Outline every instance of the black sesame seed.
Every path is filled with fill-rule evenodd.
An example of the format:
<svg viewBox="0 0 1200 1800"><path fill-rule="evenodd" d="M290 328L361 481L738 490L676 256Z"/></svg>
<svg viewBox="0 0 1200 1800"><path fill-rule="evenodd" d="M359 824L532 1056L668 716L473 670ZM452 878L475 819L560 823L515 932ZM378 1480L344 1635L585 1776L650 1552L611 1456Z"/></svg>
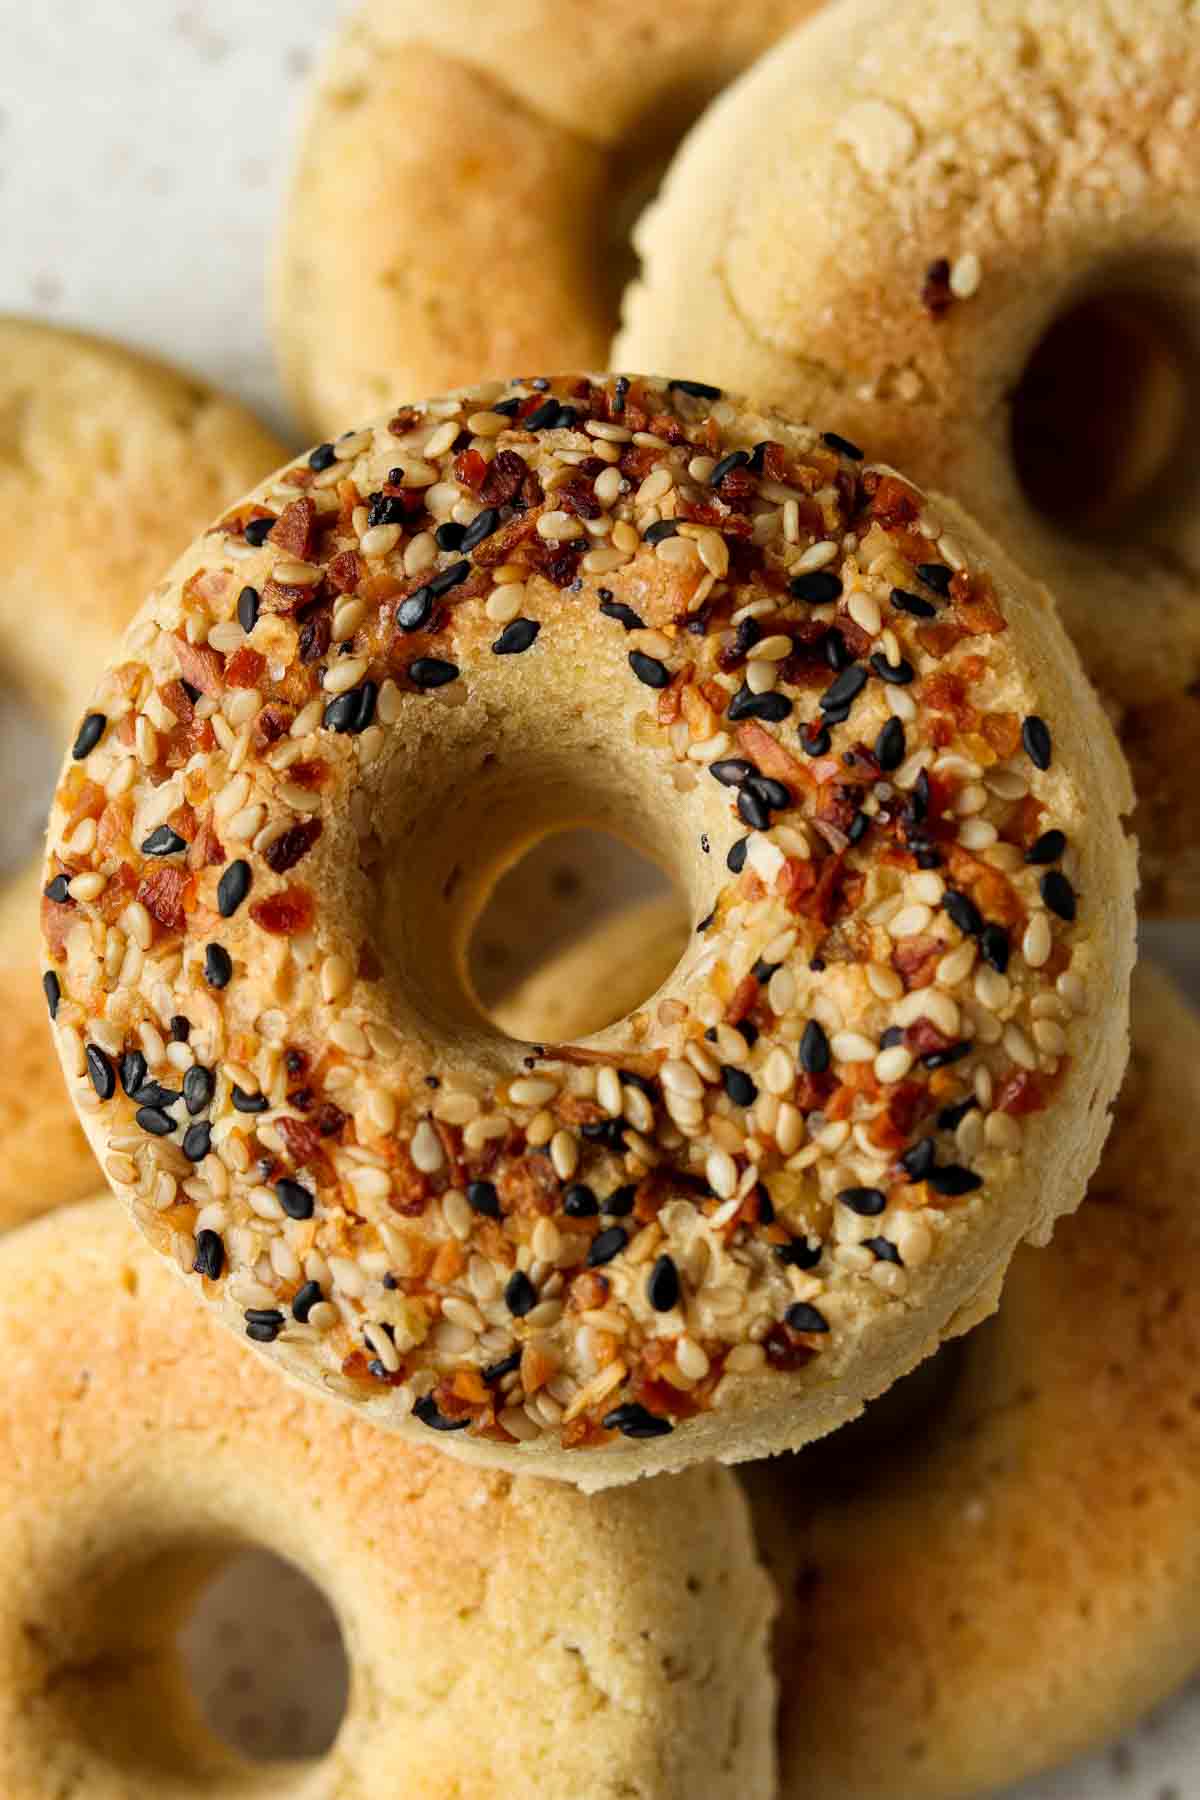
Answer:
<svg viewBox="0 0 1200 1800"><path fill-rule="evenodd" d="M678 1302L680 1294L680 1282L676 1264L668 1254L662 1254L655 1261L647 1281L646 1292L648 1301L653 1310L660 1312L670 1312Z"/></svg>
<svg viewBox="0 0 1200 1800"><path fill-rule="evenodd" d="M775 690L756 695L747 685L742 685L727 708L727 719L733 723L748 717L775 724L781 722L789 716L793 708L793 701Z"/></svg>
<svg viewBox="0 0 1200 1800"><path fill-rule="evenodd" d="M777 1247L775 1253L779 1261L785 1266L794 1267L804 1270L810 1270L820 1262L823 1252L823 1245L819 1243L812 1245L806 1237L795 1237L786 1244Z"/></svg>
<svg viewBox="0 0 1200 1800"><path fill-rule="evenodd" d="M471 552L499 528L501 521L500 511L494 507L489 507L480 512L467 528L461 540L461 549L465 552Z"/></svg>
<svg viewBox="0 0 1200 1800"><path fill-rule="evenodd" d="M770 809L767 803L756 790L748 784L738 791L737 812L742 821L754 830L763 831L769 829L771 821Z"/></svg>
<svg viewBox="0 0 1200 1800"><path fill-rule="evenodd" d="M663 662L640 651L631 651L628 656L629 665L640 682L654 689L664 689L669 685L671 677L669 671Z"/></svg>
<svg viewBox="0 0 1200 1800"><path fill-rule="evenodd" d="M731 873L739 874L743 871L746 859L748 839L744 837L735 841L726 854L726 865Z"/></svg>
<svg viewBox="0 0 1200 1800"><path fill-rule="evenodd" d="M505 626L499 636L491 645L492 652L498 655L520 654L530 649L537 637L540 630L540 622L522 617L518 617Z"/></svg>
<svg viewBox="0 0 1200 1800"><path fill-rule="evenodd" d="M87 1069L93 1088L101 1101L106 1101L112 1098L116 1087L116 1079L112 1063L104 1051L94 1043L89 1043L85 1050Z"/></svg>
<svg viewBox="0 0 1200 1800"><path fill-rule="evenodd" d="M537 1303L537 1291L527 1274L518 1269L509 1278L504 1291L505 1302L511 1314L517 1317L523 1317L530 1312Z"/></svg>
<svg viewBox="0 0 1200 1800"><path fill-rule="evenodd" d="M854 816L847 830L847 840L852 845L857 844L867 832L871 821L868 815L860 810Z"/></svg>
<svg viewBox="0 0 1200 1800"><path fill-rule="evenodd" d="M628 1183L620 1186L611 1192L605 1199L602 1206L603 1213L610 1217L625 1217L631 1213L636 1202L637 1188L636 1183Z"/></svg>
<svg viewBox="0 0 1200 1800"><path fill-rule="evenodd" d="M268 1109L269 1101L262 1092L251 1094L234 1083L231 1096L234 1109L243 1114L258 1114Z"/></svg>
<svg viewBox="0 0 1200 1800"><path fill-rule="evenodd" d="M187 850L187 841L166 824L162 824L150 833L140 846L143 855L160 857L181 853Z"/></svg>
<svg viewBox="0 0 1200 1800"><path fill-rule="evenodd" d="M623 376L618 376L614 384L612 408L614 415L618 416L625 411L626 399L631 385L629 377Z"/></svg>
<svg viewBox="0 0 1200 1800"><path fill-rule="evenodd" d="M607 1119L599 1121L592 1121L582 1124L580 1128L581 1135L589 1142L598 1143L607 1148L617 1152L623 1152L625 1147L624 1126L621 1119Z"/></svg>
<svg viewBox="0 0 1200 1800"><path fill-rule="evenodd" d="M853 664L842 671L820 697L819 704L822 712L827 714L849 706L862 691L868 680L867 670L860 665Z"/></svg>
<svg viewBox="0 0 1200 1800"><path fill-rule="evenodd" d="M957 890L945 889L942 901L943 908L956 927L966 936L977 937L982 933L984 921L977 907L967 894Z"/></svg>
<svg viewBox="0 0 1200 1800"><path fill-rule="evenodd" d="M797 1302L789 1306L784 1316L786 1325L797 1332L818 1333L826 1333L829 1329L828 1323L817 1308L807 1303Z"/></svg>
<svg viewBox="0 0 1200 1800"><path fill-rule="evenodd" d="M761 629L755 617L751 616L741 620L736 628L733 649L736 656L744 659L759 641L762 635Z"/></svg>
<svg viewBox="0 0 1200 1800"><path fill-rule="evenodd" d="M521 1365L522 1351L518 1348L504 1358L483 1367L480 1372L484 1382L490 1385L517 1371Z"/></svg>
<svg viewBox="0 0 1200 1800"><path fill-rule="evenodd" d="M233 969L232 960L227 950L219 944L211 943L205 949L204 975L209 985L218 990L225 988L232 977Z"/></svg>
<svg viewBox="0 0 1200 1800"><path fill-rule="evenodd" d="M979 1104L973 1095L941 1109L936 1117L939 1130L955 1131L962 1120Z"/></svg>
<svg viewBox="0 0 1200 1800"><path fill-rule="evenodd" d="M858 1216L868 1217L877 1215L885 1210L887 1202L885 1194L879 1189L866 1186L853 1186L841 1190L837 1196L838 1200Z"/></svg>
<svg viewBox="0 0 1200 1800"><path fill-rule="evenodd" d="M608 1263L626 1247L627 1235L625 1228L619 1225L614 1225L600 1232L590 1246L587 1258L588 1267L597 1267Z"/></svg>
<svg viewBox="0 0 1200 1800"><path fill-rule="evenodd" d="M696 935L702 935L708 930L716 916L716 910L715 907L699 921L695 928Z"/></svg>
<svg viewBox="0 0 1200 1800"><path fill-rule="evenodd" d="M961 1197L983 1186L982 1176L958 1164L948 1164L931 1170L927 1178L929 1186L940 1195L948 1197Z"/></svg>
<svg viewBox="0 0 1200 1800"><path fill-rule="evenodd" d="M428 586L434 597L441 597L469 578L472 572L472 566L468 560L462 559L444 569L430 579Z"/></svg>
<svg viewBox="0 0 1200 1800"><path fill-rule="evenodd" d="M1072 922L1076 918L1077 906L1075 890L1067 877L1059 870L1052 870L1042 877L1039 885L1042 898L1049 910L1065 921Z"/></svg>
<svg viewBox="0 0 1200 1800"><path fill-rule="evenodd" d="M83 760L98 743L104 734L107 723L107 716L98 712L93 712L86 715L80 726L72 748L72 756L74 760Z"/></svg>
<svg viewBox="0 0 1200 1800"><path fill-rule="evenodd" d="M876 739L874 750L876 760L881 771L887 773L896 770L904 760L906 753L906 740L903 722L893 715L882 727Z"/></svg>
<svg viewBox="0 0 1200 1800"><path fill-rule="evenodd" d="M644 622L630 606L612 599L602 599L599 606L600 613L619 621L626 630L644 629Z"/></svg>
<svg viewBox="0 0 1200 1800"><path fill-rule="evenodd" d="M709 772L721 784L728 787L737 787L755 772L755 765L743 758L721 758L709 765Z"/></svg>
<svg viewBox="0 0 1200 1800"><path fill-rule="evenodd" d="M916 573L923 583L944 597L948 597L953 576L953 570L947 565L940 563L923 563L916 566Z"/></svg>
<svg viewBox="0 0 1200 1800"><path fill-rule="evenodd" d="M805 753L813 757L821 757L829 752L831 745L830 732L824 724L817 727L816 721L811 721L800 731L800 744Z"/></svg>
<svg viewBox="0 0 1200 1800"><path fill-rule="evenodd" d="M451 662L440 658L430 657L420 657L408 665L407 673L414 684L422 691L439 688L452 682L458 678L460 672L458 666Z"/></svg>
<svg viewBox="0 0 1200 1800"><path fill-rule="evenodd" d="M131 1096L140 1106L162 1109L168 1108L180 1099L182 1094L177 1090L173 1090L154 1080L146 1080L131 1092Z"/></svg>
<svg viewBox="0 0 1200 1800"><path fill-rule="evenodd" d="M563 1211L568 1217L580 1218L596 1216L599 1212L599 1204L595 1194L591 1187L583 1183L574 1183L566 1188L563 1198Z"/></svg>
<svg viewBox="0 0 1200 1800"><path fill-rule="evenodd" d="M450 1418L440 1413L432 1393L418 1398L413 1407L413 1415L428 1428L440 1432L452 1432L466 1429L470 1423L470 1417Z"/></svg>
<svg viewBox="0 0 1200 1800"><path fill-rule="evenodd" d="M314 1307L323 1300L323 1293L319 1283L314 1280L308 1280L297 1292L293 1299L291 1308L293 1317L298 1323L306 1324Z"/></svg>
<svg viewBox="0 0 1200 1800"><path fill-rule="evenodd" d="M678 523L673 519L664 519L653 523L647 527L643 535L647 544L654 545L678 535Z"/></svg>
<svg viewBox="0 0 1200 1800"><path fill-rule="evenodd" d="M1027 864L1040 865L1049 864L1060 859L1064 853L1067 841L1064 833L1057 829L1050 829L1040 835L1025 853L1025 860Z"/></svg>
<svg viewBox="0 0 1200 1800"><path fill-rule="evenodd" d="M185 1133L182 1143L184 1155L194 1163L202 1162L209 1153L211 1145L211 1135L212 1127L209 1122L204 1121L191 1125Z"/></svg>
<svg viewBox="0 0 1200 1800"><path fill-rule="evenodd" d="M265 541L268 534L276 522L275 516L268 516L264 518L257 518L246 523L243 529L243 534L246 542L253 547L261 547Z"/></svg>
<svg viewBox="0 0 1200 1800"><path fill-rule="evenodd" d="M135 1121L139 1128L149 1135L163 1137L170 1135L175 1130L175 1124L169 1115L157 1107L147 1105L139 1107L135 1114Z"/></svg>
<svg viewBox="0 0 1200 1800"><path fill-rule="evenodd" d="M498 1193L494 1184L486 1180L476 1180L468 1183L466 1190L466 1196L471 1207L477 1214L498 1219L501 1215Z"/></svg>
<svg viewBox="0 0 1200 1800"><path fill-rule="evenodd" d="M675 390L695 398L717 400L721 398L722 390L718 387L688 379L674 379L667 382L668 390Z"/></svg>
<svg viewBox="0 0 1200 1800"><path fill-rule="evenodd" d="M369 526L373 528L389 524L403 525L405 518L405 509L403 500L398 496L388 496L377 491L369 497L367 520ZM398 469L393 473L402 480L404 470Z"/></svg>
<svg viewBox="0 0 1200 1800"><path fill-rule="evenodd" d="M747 785L760 795L767 806L773 810L784 810L792 804L792 794L788 787L780 781L770 776L755 773L748 778Z"/></svg>
<svg viewBox="0 0 1200 1800"><path fill-rule="evenodd" d="M911 592L895 586L891 591L890 598L892 607L916 617L927 618L936 617L937 609L931 602Z"/></svg>
<svg viewBox="0 0 1200 1800"><path fill-rule="evenodd" d="M466 527L456 521L446 521L437 527L434 534L437 547L442 551L452 553L462 548L466 534Z"/></svg>
<svg viewBox="0 0 1200 1800"><path fill-rule="evenodd" d="M734 469L748 465L751 459L749 453L744 450L735 450L720 459L714 467L709 477L709 485L717 489L724 480Z"/></svg>
<svg viewBox="0 0 1200 1800"><path fill-rule="evenodd" d="M1049 729L1043 720L1034 714L1024 718L1022 726L1022 742L1027 754L1037 769L1044 771L1050 767L1052 752L1052 741Z"/></svg>
<svg viewBox="0 0 1200 1800"><path fill-rule="evenodd" d="M788 583L788 591L791 597L814 606L830 604L837 600L843 592L843 585L840 577L827 569L804 573L792 578Z"/></svg>
<svg viewBox="0 0 1200 1800"><path fill-rule="evenodd" d="M513 418L519 410L521 403L521 398L518 394L500 401L490 403L489 410L508 418Z"/></svg>
<svg viewBox="0 0 1200 1800"><path fill-rule="evenodd" d="M758 1027L748 1018L744 1018L736 1024L735 1028L743 1038L748 1047L753 1047L760 1035Z"/></svg>
<svg viewBox="0 0 1200 1800"><path fill-rule="evenodd" d="M831 1055L828 1037L818 1021L810 1020L806 1025L799 1044L799 1060L801 1069L811 1075L824 1074L829 1068Z"/></svg>
<svg viewBox="0 0 1200 1800"><path fill-rule="evenodd" d="M43 891L47 899L57 904L64 904L69 898L69 877L63 872L51 880L45 887Z"/></svg>
<svg viewBox="0 0 1200 1800"><path fill-rule="evenodd" d="M52 971L46 971L42 978L42 986L51 1020L55 1019L61 999L61 986L58 976Z"/></svg>
<svg viewBox="0 0 1200 1800"><path fill-rule="evenodd" d="M240 591L237 603L237 615L239 623L247 634L252 632L258 620L260 608L260 594L252 585L246 585Z"/></svg>
<svg viewBox="0 0 1200 1800"><path fill-rule="evenodd" d="M980 934L979 944L980 952L985 962L999 973L1003 974L1007 971L1010 955L1010 946L1008 936L1002 927L994 923L988 923Z"/></svg>
<svg viewBox="0 0 1200 1800"><path fill-rule="evenodd" d="M923 1068L932 1071L952 1065L967 1056L971 1049L970 1041L962 1040L942 1050L933 1051L920 1058Z"/></svg>
<svg viewBox="0 0 1200 1800"><path fill-rule="evenodd" d="M899 1026L890 1026L880 1033L878 1041L880 1049L887 1049L903 1042L905 1033L903 1028Z"/></svg>
<svg viewBox="0 0 1200 1800"><path fill-rule="evenodd" d="M396 626L403 632L410 633L422 629L428 622L433 609L434 597L428 584L423 584L398 603L395 613Z"/></svg>
<svg viewBox="0 0 1200 1800"><path fill-rule="evenodd" d="M204 1228L196 1235L193 1271L210 1280L218 1280L224 1267L225 1251L223 1241L216 1231Z"/></svg>
<svg viewBox="0 0 1200 1800"><path fill-rule="evenodd" d="M237 859L223 873L217 887L218 910L223 918L231 918L250 891L252 875L249 863L243 859Z"/></svg>
<svg viewBox="0 0 1200 1800"><path fill-rule="evenodd" d="M885 1237L877 1236L864 1240L864 1245L881 1261L901 1265L902 1259L896 1245Z"/></svg>
<svg viewBox="0 0 1200 1800"><path fill-rule="evenodd" d="M273 1343L278 1336L285 1322L283 1313L277 1309L247 1309L244 1315L246 1323L245 1328L246 1336L254 1342Z"/></svg>
<svg viewBox="0 0 1200 1800"><path fill-rule="evenodd" d="M914 1181L920 1181L925 1179L934 1165L936 1152L935 1144L932 1137L926 1137L919 1140L900 1155L899 1163L909 1177Z"/></svg>
<svg viewBox="0 0 1200 1800"><path fill-rule="evenodd" d="M316 446L308 455L308 463L310 468L317 472L321 472L330 467L336 459L335 449L332 442L325 442Z"/></svg>
<svg viewBox="0 0 1200 1800"><path fill-rule="evenodd" d="M171 1016L170 1025L171 1040L178 1042L187 1042L190 1036L191 1026L190 1022L185 1015L178 1014Z"/></svg>
<svg viewBox="0 0 1200 1800"><path fill-rule="evenodd" d="M190 1115L195 1116L202 1112L211 1102L215 1088L215 1077L212 1070L198 1063L192 1065L185 1074L182 1085L182 1090L187 1109ZM124 1069L121 1078L124 1080Z"/></svg>
<svg viewBox="0 0 1200 1800"><path fill-rule="evenodd" d="M292 1179L284 1178L275 1182L275 1193L285 1214L290 1218L297 1220L304 1220L312 1217L315 1205L314 1194L302 1184Z"/></svg>
<svg viewBox="0 0 1200 1800"><path fill-rule="evenodd" d="M560 402L554 398L549 398L527 415L521 422L523 429L532 432L537 432L556 425L560 411Z"/></svg>
<svg viewBox="0 0 1200 1800"><path fill-rule="evenodd" d="M644 1406L636 1402L627 1402L616 1407L604 1416L602 1422L606 1429L615 1430L632 1439L648 1439L669 1434L674 1429L671 1420L651 1414Z"/></svg>
<svg viewBox="0 0 1200 1800"><path fill-rule="evenodd" d="M893 665L881 652L876 652L870 658L870 665L875 674L886 683L894 685L908 685L914 680L915 672L912 664L903 658Z"/></svg>
<svg viewBox="0 0 1200 1800"><path fill-rule="evenodd" d="M753 1106L758 1094L756 1083L742 1070L732 1065L722 1065L721 1076L725 1093L734 1104L744 1107Z"/></svg>

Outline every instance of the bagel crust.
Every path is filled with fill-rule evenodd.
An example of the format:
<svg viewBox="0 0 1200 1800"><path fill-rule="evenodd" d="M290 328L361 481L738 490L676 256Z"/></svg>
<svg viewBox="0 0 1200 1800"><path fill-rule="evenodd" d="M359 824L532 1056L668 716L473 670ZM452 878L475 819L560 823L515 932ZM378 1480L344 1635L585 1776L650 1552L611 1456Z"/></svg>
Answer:
<svg viewBox="0 0 1200 1800"><path fill-rule="evenodd" d="M945 487L1053 593L1087 670L1107 700L1136 782L1145 913L1195 917L1200 911L1200 808L1187 745L1200 731L1200 503L1193 475L1200 307L1200 24L1187 0L931 0L912 10L881 0L847 0L807 22L721 95L687 139L634 233L642 268L626 294L614 365L686 370L870 439L878 453L933 487ZM1089 430L1121 438L1112 491L1084 496L1079 524L1064 524L1030 496L1014 448L1025 376L1038 382L1035 452L1057 454L1059 493L1070 492ZM1111 303L1116 337L1076 348L1081 366L1061 382L1037 353L1057 324L1068 364L1077 307ZM1111 397L1107 419L1077 420L1072 379ZM1124 381L1140 392L1132 420L1120 412Z"/></svg>
<svg viewBox="0 0 1200 1800"><path fill-rule="evenodd" d="M404 1794L476 1800L626 1800L771 1800L775 1790L768 1632L774 1596L756 1558L746 1504L731 1473L713 1466L590 1500L568 1488L470 1468L379 1431L265 1370L196 1306L180 1306L177 1284L109 1197L42 1219L0 1243L5 1299L0 1325L7 1403L0 1418L0 1789L6 1800L186 1800L198 1794L233 1800L283 1792L361 1800ZM248 1762L233 1754L199 1719L176 1642L198 1595L248 1541L302 1567L328 1598L340 1621L351 1675L346 1712L334 1744L318 1762ZM249 1627L269 1646L275 1622L268 1610ZM83 1329L64 1334L63 1319L83 1315Z"/></svg>
<svg viewBox="0 0 1200 1800"><path fill-rule="evenodd" d="M135 620L80 724L51 817L44 909L47 990L67 1079L106 1172L151 1237L227 1320L281 1363L400 1430L478 1459L600 1486L712 1455L731 1459L802 1442L850 1416L989 1294L1017 1242L1079 1203L1124 1062L1134 883L1127 771L1050 603L946 500L923 495L841 438L755 412L696 383L581 376L494 384L401 412L316 451L252 493L191 549ZM485 1024L459 977L463 942L495 871L535 831L582 820L623 830L673 867L697 920L690 948L653 1007L578 1046L518 1046Z"/></svg>

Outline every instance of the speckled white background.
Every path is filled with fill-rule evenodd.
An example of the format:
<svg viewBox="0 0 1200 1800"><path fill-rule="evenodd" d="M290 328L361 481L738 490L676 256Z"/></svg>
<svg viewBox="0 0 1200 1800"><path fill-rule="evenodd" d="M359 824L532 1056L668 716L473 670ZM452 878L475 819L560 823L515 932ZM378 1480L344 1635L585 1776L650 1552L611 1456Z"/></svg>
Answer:
<svg viewBox="0 0 1200 1800"><path fill-rule="evenodd" d="M288 426L268 346L263 300L264 264L283 185L288 146L306 75L337 12L330 0L211 0L181 6L166 0L45 0L36 6L0 0L0 307L107 333L181 362L236 393L287 434ZM1200 1680L1117 1748L1019 1790L1019 1800L1200 1800ZM1152 942L1200 1000L1200 934L1158 930ZM227 1630L213 1630L206 1649L231 1641Z"/></svg>

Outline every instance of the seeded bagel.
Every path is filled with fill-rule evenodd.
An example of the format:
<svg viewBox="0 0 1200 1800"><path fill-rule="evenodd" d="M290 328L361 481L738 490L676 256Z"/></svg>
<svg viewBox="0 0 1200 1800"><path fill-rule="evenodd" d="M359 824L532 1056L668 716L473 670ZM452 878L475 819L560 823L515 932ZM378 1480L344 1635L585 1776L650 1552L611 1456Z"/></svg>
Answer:
<svg viewBox="0 0 1200 1800"><path fill-rule="evenodd" d="M1200 22L1184 0L1122 0L1099 8L1052 0L935 0L913 12L883 0L843 0L810 20L719 98L689 138L635 234L642 271L627 293L614 365L688 371L832 423L932 486L946 486L1054 595L1089 673L1107 697L1135 778L1146 912L1200 914L1200 808L1187 747L1200 731L1200 498L1191 447L1200 410L1200 108Z"/></svg>
<svg viewBox="0 0 1200 1800"><path fill-rule="evenodd" d="M0 1571L0 1789L8 1800L248 1799L287 1792L360 1800L385 1794L616 1800L634 1793L648 1800L769 1800L775 1792L768 1634L772 1594L755 1558L746 1505L731 1474L712 1467L589 1501L567 1488L476 1471L385 1434L291 1386L250 1357L197 1306L180 1306L178 1288L111 1199L73 1206L10 1235L0 1246L0 1329L7 1403L0 1418ZM347 1711L334 1746L317 1763L246 1762L214 1739L190 1701L175 1639L197 1592L248 1541L303 1566L337 1609L351 1666ZM506 1693L504 1670L520 1673L521 1705ZM64 1333L63 1320L84 1316L83 1329ZM269 1642L271 1614L254 1621Z"/></svg>
<svg viewBox="0 0 1200 1800"><path fill-rule="evenodd" d="M342 26L315 77L276 253L273 287L274 338L285 388L305 434L325 437L414 393L442 391L496 370L604 366L630 261L628 231L683 132L716 93L817 5L817 0L750 0L733 10L715 0L680 0L653 10L629 0L524 0L486 8L467 0L375 0Z"/></svg>
<svg viewBox="0 0 1200 1800"><path fill-rule="evenodd" d="M410 408L314 451L255 490L191 548L135 619L85 711L52 810L45 881L46 982L68 1084L106 1172L153 1240L225 1320L273 1359L383 1423L477 1460L600 1486L712 1456L734 1459L800 1443L849 1417L989 1297L1016 1243L1076 1205L1099 1151L1125 1056L1135 858L1121 825L1128 775L1049 600L945 499L927 497L845 441L685 384L575 376L500 384ZM518 1046L480 1018L461 975L462 949L496 871L530 838L574 823L618 830L668 864L696 924L689 950L649 1011L578 1046ZM941 1117L968 1090L981 1108L952 1133ZM128 949L115 972L105 946L115 927Z"/></svg>
<svg viewBox="0 0 1200 1800"><path fill-rule="evenodd" d="M0 318L0 517L4 522L4 552L0 560L0 678L57 742L76 723L79 709L121 629L163 568L221 503L279 460L283 447L241 408L190 378L111 343L17 318ZM42 776L34 743L8 746L15 761L5 847L17 862L0 893L0 1125L5 1154L0 1179L0 1228L94 1190L98 1178L94 1159L61 1092L38 984L38 831L23 842L18 815L23 804L35 822L52 787L56 751L46 757L42 795L21 799Z"/></svg>

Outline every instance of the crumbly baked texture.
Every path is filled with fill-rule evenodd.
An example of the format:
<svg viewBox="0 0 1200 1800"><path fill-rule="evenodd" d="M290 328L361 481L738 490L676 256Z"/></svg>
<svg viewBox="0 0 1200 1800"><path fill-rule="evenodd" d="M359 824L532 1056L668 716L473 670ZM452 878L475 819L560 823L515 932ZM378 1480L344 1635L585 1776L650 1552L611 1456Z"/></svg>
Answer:
<svg viewBox="0 0 1200 1800"><path fill-rule="evenodd" d="M850 1416L990 1295L1014 1245L1081 1199L1125 1060L1135 857L1121 824L1129 777L1050 601L946 500L924 495L841 438L749 409L696 384L576 376L489 386L401 411L280 471L196 542L138 615L82 717L52 812L45 882L46 981L68 1083L105 1170L154 1241L225 1319L275 1360L387 1424L466 1456L597 1487L716 1455L730 1460L801 1443ZM478 1016L461 975L462 949L492 878L525 839L577 822L617 828L663 858L693 911L690 947L653 1006L579 1048L515 1045Z"/></svg>
<svg viewBox="0 0 1200 1800"><path fill-rule="evenodd" d="M69 727L126 621L164 567L219 505L279 460L284 448L243 410L189 377L107 342L16 318L0 318L0 680L29 699L58 739ZM0 1229L94 1190L98 1177L93 1156L61 1090L39 985L36 861L0 887L0 1141Z"/></svg>
<svg viewBox="0 0 1200 1800"><path fill-rule="evenodd" d="M638 1011L652 1009L656 991L673 970L688 942L688 919L675 895L666 895L621 912L588 932L502 997L491 1013L497 1026L514 1038L528 1040L574 1041Z"/></svg>
<svg viewBox="0 0 1200 1800"><path fill-rule="evenodd" d="M276 254L273 288L274 335L285 388L306 434L325 436L416 393L444 390L502 369L604 367L622 285L632 269L627 233L680 137L716 93L813 8L817 0L750 0L733 10L716 0L681 0L654 10L630 0L528 0L483 9L469 0L389 0L366 7L342 27L315 78Z"/></svg>
<svg viewBox="0 0 1200 1800"><path fill-rule="evenodd" d="M589 1501L569 1488L477 1470L378 1432L266 1371L196 1306L179 1307L177 1285L110 1199L69 1208L9 1236L0 1247L6 1407L0 1417L0 1786L8 1800L124 1800L135 1793L177 1800L202 1792L237 1800L280 1790L352 1800L393 1793L657 1800L769 1800L774 1793L773 1686L767 1651L772 1592L756 1561L745 1503L729 1473L712 1467ZM247 1765L216 1741L200 1721L184 1682L174 1637L198 1590L246 1542L257 1542L304 1567L337 1609L351 1666L348 1710L334 1747L316 1765Z"/></svg>
<svg viewBox="0 0 1200 1800"><path fill-rule="evenodd" d="M853 0L813 18L718 99L687 141L635 234L642 272L627 292L614 365L687 371L859 434L919 480L946 487L1052 591L1089 672L1109 699L1139 780L1144 910L1195 915L1200 909L1200 848L1190 763L1175 747L1200 727L1195 688L1200 672L1200 518L1186 423L1196 395L1197 202L1200 191L1200 28L1186 0L1120 0L1085 8L1059 0L933 0L915 16L885 0ZM1034 351L1056 319L1087 298L1113 308L1089 350L1086 319L1065 330L1038 370L1026 448L1081 517L1068 530L1031 503L1013 459L1014 397ZM1098 382L1111 397L1106 428L1121 435L1122 454L1073 438L1079 401ZM1089 512L1079 481L1094 460L1110 478ZM1102 431L1092 406L1086 436Z"/></svg>
<svg viewBox="0 0 1200 1800"><path fill-rule="evenodd" d="M761 1549L784 1597L775 1643L781 1694L781 1795L790 1800L953 1800L995 1792L1113 1737L1193 1674L1200 1649L1200 1427L1195 1400L1198 1336L1193 1296L1200 1278L1200 1234L1193 1197L1200 1098L1200 1025L1165 978L1143 964L1134 977L1134 1054L1103 1160L1081 1211L1059 1224L1049 1249L1018 1251L1006 1280L998 1316L911 1379L937 1378L924 1395L895 1390L846 1432L805 1453L745 1472Z"/></svg>

